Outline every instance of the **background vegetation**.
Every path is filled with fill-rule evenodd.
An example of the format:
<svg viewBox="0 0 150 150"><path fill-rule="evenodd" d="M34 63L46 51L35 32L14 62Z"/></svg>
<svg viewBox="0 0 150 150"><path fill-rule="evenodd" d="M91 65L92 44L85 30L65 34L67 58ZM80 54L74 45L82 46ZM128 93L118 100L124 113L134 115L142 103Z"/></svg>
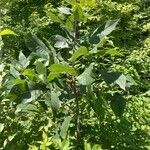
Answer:
<svg viewBox="0 0 150 150"><path fill-rule="evenodd" d="M150 50L150 0L144 0L57 0L2 0L0 3L1 22L0 27L0 149L5 150L67 150L71 149L77 150L149 150L150 140L150 119Z"/></svg>

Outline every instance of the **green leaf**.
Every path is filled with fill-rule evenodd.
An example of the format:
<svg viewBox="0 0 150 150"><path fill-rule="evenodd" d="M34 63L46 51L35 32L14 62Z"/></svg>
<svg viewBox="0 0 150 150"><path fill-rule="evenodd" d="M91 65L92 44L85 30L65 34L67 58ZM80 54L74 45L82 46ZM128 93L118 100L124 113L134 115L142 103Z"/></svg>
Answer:
<svg viewBox="0 0 150 150"><path fill-rule="evenodd" d="M69 43L68 39L60 35L56 35L55 38L56 38L56 42L54 46L54 47L62 49L65 48L69 48L68 41Z"/></svg>
<svg viewBox="0 0 150 150"><path fill-rule="evenodd" d="M0 64L0 72L3 72L5 66L3 65L5 64Z"/></svg>
<svg viewBox="0 0 150 150"><path fill-rule="evenodd" d="M47 15L53 22L57 22L60 23L61 21L61 20L57 15L52 13L53 12L48 12Z"/></svg>
<svg viewBox="0 0 150 150"><path fill-rule="evenodd" d="M88 51L86 47L82 46L77 50L76 50L74 54L73 54L69 60L73 62L74 61L81 56L86 56L88 53Z"/></svg>
<svg viewBox="0 0 150 150"><path fill-rule="evenodd" d="M44 93L40 90L29 90L31 91L27 91L27 92L23 94L22 99L22 103L27 104L25 103L30 103L31 102L38 99L38 97L39 97Z"/></svg>
<svg viewBox="0 0 150 150"><path fill-rule="evenodd" d="M84 19L84 15L82 7L80 5L76 5L74 11L73 10L74 20L80 21L83 21Z"/></svg>
<svg viewBox="0 0 150 150"><path fill-rule="evenodd" d="M94 47L89 53L93 54L94 53L99 53L97 52L101 53L100 52L104 53L104 50L100 50L98 49L99 47L102 48L107 41L108 39L109 38L105 36L99 40L98 41L98 42L95 41L95 42L93 40L94 44L96 42L97 44L94 46Z"/></svg>
<svg viewBox="0 0 150 150"><path fill-rule="evenodd" d="M20 51L19 56L19 62L22 66L22 67L26 68L29 64L30 62L25 56L22 52L23 51Z"/></svg>
<svg viewBox="0 0 150 150"><path fill-rule="evenodd" d="M76 0L65 0L66 2L72 5L73 8L76 4Z"/></svg>
<svg viewBox="0 0 150 150"><path fill-rule="evenodd" d="M118 72L107 72L103 70L102 72L101 70L101 74L103 78L107 84L113 84L114 83L119 85L121 89L122 88L124 91L126 87L126 76Z"/></svg>
<svg viewBox="0 0 150 150"><path fill-rule="evenodd" d="M101 38L108 35L114 30L115 30L117 23L118 25L119 20L118 19L116 20L111 20L107 21L104 29L100 34L100 38Z"/></svg>
<svg viewBox="0 0 150 150"><path fill-rule="evenodd" d="M70 146L70 142L69 139L64 139L62 142L62 146L63 150L70 150L74 147L72 146Z"/></svg>
<svg viewBox="0 0 150 150"><path fill-rule="evenodd" d="M64 140L66 138L68 129L70 124L71 118L70 116L69 116L65 118L63 123L62 124L60 134L60 135Z"/></svg>
<svg viewBox="0 0 150 150"><path fill-rule="evenodd" d="M16 78L20 78L20 73L12 66L10 66L10 74L14 76Z"/></svg>
<svg viewBox="0 0 150 150"><path fill-rule="evenodd" d="M115 96L111 96L109 97L111 101L110 106L111 104L111 109L112 109L116 116L121 117L123 115L125 107L126 107L126 102L124 98L120 95L118 94L113 95Z"/></svg>
<svg viewBox="0 0 150 150"><path fill-rule="evenodd" d="M59 7L58 9L61 13L69 15L70 13L71 15L70 8L66 7L65 7Z"/></svg>
<svg viewBox="0 0 150 150"><path fill-rule="evenodd" d="M91 145L88 143L86 142L88 141L84 141L84 150L91 150Z"/></svg>
<svg viewBox="0 0 150 150"><path fill-rule="evenodd" d="M125 90L126 86L126 76L122 74L123 75L120 75L116 81L114 82L119 85L121 89Z"/></svg>
<svg viewBox="0 0 150 150"><path fill-rule="evenodd" d="M69 16L66 21L65 26L66 29L73 30L74 28L74 18L73 14Z"/></svg>
<svg viewBox="0 0 150 150"><path fill-rule="evenodd" d="M106 22L105 26L104 28L104 24L101 25L94 30L90 36L90 40L89 38L90 43L94 44L98 44L100 40L101 39L106 36L110 34L113 30L115 30L117 23L118 25L119 20L110 20Z"/></svg>
<svg viewBox="0 0 150 150"><path fill-rule="evenodd" d="M33 80L33 79L38 77L34 70L30 69L25 69L22 74L22 75L26 76L30 79Z"/></svg>
<svg viewBox="0 0 150 150"><path fill-rule="evenodd" d="M104 24L102 24L98 26L90 35L89 39L90 43L94 44L98 44L100 41L100 39L98 35L101 33L104 27Z"/></svg>
<svg viewBox="0 0 150 150"><path fill-rule="evenodd" d="M144 93L145 95L150 96L150 90L149 90Z"/></svg>
<svg viewBox="0 0 150 150"><path fill-rule="evenodd" d="M25 84L26 81L21 79L16 79L9 81L12 83L10 84L16 85L21 84Z"/></svg>
<svg viewBox="0 0 150 150"><path fill-rule="evenodd" d="M54 112L57 112L59 110L60 106L60 102L59 98L58 93L57 93L53 91L51 91L51 107Z"/></svg>
<svg viewBox="0 0 150 150"><path fill-rule="evenodd" d="M87 95L86 93L87 97L86 99L88 100L88 101L90 105L96 114L98 118L102 121L103 120L105 115L105 111L103 106L104 102L104 98L102 94L101 95L100 91L98 91L94 92L91 86L87 86Z"/></svg>
<svg viewBox="0 0 150 150"><path fill-rule="evenodd" d="M68 73L68 74L76 76L77 74L76 70L73 68L69 66L65 66L61 64L54 64L50 66L49 69L51 71L57 73Z"/></svg>
<svg viewBox="0 0 150 150"><path fill-rule="evenodd" d="M115 49L109 49L107 50L106 50L105 54L108 54L112 56L120 55L120 51L119 51Z"/></svg>
<svg viewBox="0 0 150 150"><path fill-rule="evenodd" d="M1 31L0 32L0 36L5 35L17 35L15 32L9 29L5 29Z"/></svg>
<svg viewBox="0 0 150 150"><path fill-rule="evenodd" d="M45 76L47 75L47 70L43 63L39 61L37 61L35 62L36 68L36 70L39 75L41 75L41 74Z"/></svg>
<svg viewBox="0 0 150 150"><path fill-rule="evenodd" d="M0 123L0 134L2 132L4 128L4 124L2 123Z"/></svg>
<svg viewBox="0 0 150 150"><path fill-rule="evenodd" d="M38 109L35 105L31 104L21 104L17 105L17 108L16 113L21 112L31 112L29 111L34 112L38 112Z"/></svg>
<svg viewBox="0 0 150 150"><path fill-rule="evenodd" d="M8 140L11 141L13 140L16 135L16 132L15 134L8 136Z"/></svg>
<svg viewBox="0 0 150 150"><path fill-rule="evenodd" d="M92 77L92 73L93 65L92 64L87 68L86 68L84 72L80 75L77 77L78 82L80 83L78 84L85 85L91 85L94 81L94 79Z"/></svg>
<svg viewBox="0 0 150 150"><path fill-rule="evenodd" d="M55 72L57 73L53 72L49 74L47 78L49 82L53 80L59 76L59 73Z"/></svg>
<svg viewBox="0 0 150 150"><path fill-rule="evenodd" d="M37 57L43 59L45 62L46 67L49 63L50 59L50 52L46 45L34 34L30 33L25 37L25 41L27 46L32 52L29 56L28 59L31 60L35 57Z"/></svg>
<svg viewBox="0 0 150 150"><path fill-rule="evenodd" d="M127 85L129 87L133 85L137 85L137 84L133 78L129 75L126 75Z"/></svg>

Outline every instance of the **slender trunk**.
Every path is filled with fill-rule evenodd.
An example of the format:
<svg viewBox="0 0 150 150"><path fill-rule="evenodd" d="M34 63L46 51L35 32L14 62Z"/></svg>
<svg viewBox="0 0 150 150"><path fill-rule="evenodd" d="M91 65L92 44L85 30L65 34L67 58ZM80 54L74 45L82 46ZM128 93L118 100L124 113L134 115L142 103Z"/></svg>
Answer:
<svg viewBox="0 0 150 150"><path fill-rule="evenodd" d="M75 97L76 111L75 110L76 116L76 137L78 145L80 144L80 115L79 100L79 93L76 86L76 80L73 76L73 89ZM77 18L75 18L74 23L74 47L73 45L75 51L76 44L77 46L78 32L79 32L78 29L78 22ZM76 0L76 4L77 2L77 0Z"/></svg>

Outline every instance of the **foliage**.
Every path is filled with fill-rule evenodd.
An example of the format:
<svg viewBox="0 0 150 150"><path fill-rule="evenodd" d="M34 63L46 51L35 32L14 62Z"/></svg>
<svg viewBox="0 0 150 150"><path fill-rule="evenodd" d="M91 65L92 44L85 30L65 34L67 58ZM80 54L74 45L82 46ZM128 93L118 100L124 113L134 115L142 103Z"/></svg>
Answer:
<svg viewBox="0 0 150 150"><path fill-rule="evenodd" d="M130 0L119 1L105 0L82 0L78 1L74 0L51 1L43 0L38 1L24 0L14 1L4 0L2 3L2 17L0 47L0 109L0 148L5 150L10 149L14 150L18 149L39 150L58 149L63 150L78 149L93 150L108 149L121 150L131 149L136 150L140 149L149 150L149 111L150 89L150 39L148 34L149 30L148 1L143 2L139 0L134 1Z"/></svg>

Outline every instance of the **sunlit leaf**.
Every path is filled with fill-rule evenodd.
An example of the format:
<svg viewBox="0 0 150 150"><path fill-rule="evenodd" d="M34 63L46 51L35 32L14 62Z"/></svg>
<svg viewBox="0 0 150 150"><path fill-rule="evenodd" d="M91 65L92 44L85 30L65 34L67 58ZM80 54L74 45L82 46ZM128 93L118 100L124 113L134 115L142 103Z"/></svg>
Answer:
<svg viewBox="0 0 150 150"><path fill-rule="evenodd" d="M117 23L118 25L119 20L109 20L111 21L107 21L104 29L100 34L100 38L101 38L108 35L114 30L115 30Z"/></svg>
<svg viewBox="0 0 150 150"><path fill-rule="evenodd" d="M67 66L60 64L54 64L50 66L49 69L50 71L58 73L67 73L71 75L75 75L73 76L77 75L77 73L75 69L69 66Z"/></svg>
<svg viewBox="0 0 150 150"><path fill-rule="evenodd" d="M2 123L0 123L0 134L2 132L4 128L4 124Z"/></svg>
<svg viewBox="0 0 150 150"><path fill-rule="evenodd" d="M49 74L47 78L49 82L53 80L59 76L59 73L55 72L57 73L53 72Z"/></svg>
<svg viewBox="0 0 150 150"><path fill-rule="evenodd" d="M9 81L12 83L10 84L16 85L21 84L25 84L26 81L21 79L16 79Z"/></svg>
<svg viewBox="0 0 150 150"><path fill-rule="evenodd" d="M57 23L61 22L61 19L56 15L51 12L48 12L47 15L53 22L59 22Z"/></svg>
<svg viewBox="0 0 150 150"><path fill-rule="evenodd" d="M109 49L107 50L106 50L105 54L108 54L112 56L120 55L120 51L119 51L115 49Z"/></svg>
<svg viewBox="0 0 150 150"><path fill-rule="evenodd" d="M57 9L61 12L61 13L69 15L70 13L71 15L70 8L66 7L61 7Z"/></svg>
<svg viewBox="0 0 150 150"><path fill-rule="evenodd" d="M30 62L25 56L22 52L23 51L20 51L19 56L19 62L25 69L29 64Z"/></svg>
<svg viewBox="0 0 150 150"><path fill-rule="evenodd" d="M60 35L56 35L55 38L56 38L56 42L54 46L54 47L63 49L64 48L69 48L68 39Z"/></svg>
<svg viewBox="0 0 150 150"><path fill-rule="evenodd" d="M13 135L8 136L8 140L11 141L13 140L16 135L17 134L13 134Z"/></svg>
<svg viewBox="0 0 150 150"><path fill-rule="evenodd" d="M24 112L30 112L28 111L34 112L38 112L38 109L35 105L31 104L20 104L18 105L17 106L16 114L17 113L21 111Z"/></svg>
<svg viewBox="0 0 150 150"><path fill-rule="evenodd" d="M79 21L83 21L84 19L84 15L82 7L79 5L75 5L75 10L73 11L74 17L75 20Z"/></svg>
<svg viewBox="0 0 150 150"><path fill-rule="evenodd" d="M1 37L3 35L17 35L15 32L9 29L5 29L1 31L0 32Z"/></svg>
<svg viewBox="0 0 150 150"><path fill-rule="evenodd" d="M77 50L76 50L74 54L73 54L69 60L72 61L74 61L81 56L86 56L88 53L88 51L86 47L82 46Z"/></svg>
<svg viewBox="0 0 150 150"><path fill-rule="evenodd" d="M120 75L116 81L114 82L119 85L121 89L125 90L126 86L126 76L122 74L123 75Z"/></svg>
<svg viewBox="0 0 150 150"><path fill-rule="evenodd" d="M0 72L3 72L5 66L3 65L5 64L0 64Z"/></svg>
<svg viewBox="0 0 150 150"><path fill-rule="evenodd" d="M11 74L16 78L20 78L20 73L12 66L10 66L10 74Z"/></svg>
<svg viewBox="0 0 150 150"><path fill-rule="evenodd" d="M25 69L22 74L32 80L34 79L32 78L37 78L37 75L34 70L30 69Z"/></svg>

